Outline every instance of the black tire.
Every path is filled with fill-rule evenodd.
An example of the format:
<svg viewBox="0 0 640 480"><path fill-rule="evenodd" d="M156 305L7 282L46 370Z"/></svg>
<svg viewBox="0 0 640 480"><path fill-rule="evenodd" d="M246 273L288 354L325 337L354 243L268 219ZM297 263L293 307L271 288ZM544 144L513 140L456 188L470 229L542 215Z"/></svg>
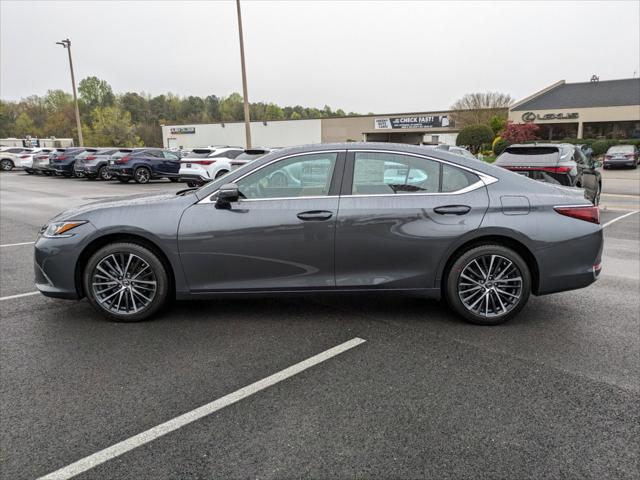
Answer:
<svg viewBox="0 0 640 480"><path fill-rule="evenodd" d="M30 175L33 175L35 172L31 169L25 169L25 172Z"/></svg>
<svg viewBox="0 0 640 480"><path fill-rule="evenodd" d="M108 319L119 322L134 322L147 319L159 312L166 303L169 295L170 284L167 272L163 264L156 254L140 244L128 242L119 242L104 246L94 253L89 259L84 269L82 277L84 291L91 305L100 313ZM100 302L97 298L98 293L94 289L92 280L95 274L102 275L102 272L96 269L99 263L108 258L120 257L121 253L126 259L130 254L140 259L148 264L148 268L145 272L151 271L156 283L156 289L153 295L149 294L151 298L150 303L136 311L119 313L113 310L114 304L109 308L109 300ZM111 288L122 288L121 284ZM131 302L127 302L127 309L131 306ZM131 293L124 293L123 295L134 295ZM117 309L120 311L120 304Z"/></svg>
<svg viewBox="0 0 640 480"><path fill-rule="evenodd" d="M98 178L104 181L107 181L112 180L113 177L106 166L102 166L98 171Z"/></svg>
<svg viewBox="0 0 640 480"><path fill-rule="evenodd" d="M217 179L225 175L230 172L224 170L222 170L216 173L218 174L215 175L215 179Z"/></svg>
<svg viewBox="0 0 640 480"><path fill-rule="evenodd" d="M119 177L117 178L120 183L128 183L130 180L130 178L126 177Z"/></svg>
<svg viewBox="0 0 640 480"><path fill-rule="evenodd" d="M14 167L14 162L10 159L4 159L0 160L0 170L3 171L11 171Z"/></svg>
<svg viewBox="0 0 640 480"><path fill-rule="evenodd" d="M151 171L146 167L138 167L134 172L133 176L136 183L141 184L148 184L151 179Z"/></svg>
<svg viewBox="0 0 640 480"><path fill-rule="evenodd" d="M194 188L199 186L200 185L196 182L193 182L189 181L188 180L187 185L190 188Z"/></svg>
<svg viewBox="0 0 640 480"><path fill-rule="evenodd" d="M518 314L526 304L530 295L531 287L531 276L529 268L521 256L511 249L501 245L488 244L474 247L460 254L453 263L448 271L446 279L445 294L448 302L452 309L470 323L482 325L496 325L504 323ZM513 301L504 308L499 307L493 296L498 295L493 288L494 284L490 281L478 292L481 297L487 296L491 299L492 307L504 311L504 313L494 313L490 315L481 315L465 306L461 298L460 283L463 279L461 275L475 260L482 262L482 260L496 255L496 258L505 259L517 269L521 283L518 291L512 290L512 293L518 293L518 299ZM472 294L466 298L469 303L475 302L478 297L472 298ZM488 290L494 290L493 294Z"/></svg>

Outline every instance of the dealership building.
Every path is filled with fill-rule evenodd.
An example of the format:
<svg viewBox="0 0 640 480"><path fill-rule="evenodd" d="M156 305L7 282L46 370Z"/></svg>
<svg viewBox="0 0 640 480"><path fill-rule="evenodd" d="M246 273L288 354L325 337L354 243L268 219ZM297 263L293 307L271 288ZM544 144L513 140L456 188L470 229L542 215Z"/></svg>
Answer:
<svg viewBox="0 0 640 480"><path fill-rule="evenodd" d="M251 122L252 146L284 147L305 144L356 141L369 141L394 142L416 144L454 144L459 130L455 128L450 118L451 111L426 112L379 115L369 115L297 120L257 121ZM163 144L165 148L189 148L211 145L245 145L244 122L221 122L210 124L176 125L162 125Z"/></svg>
<svg viewBox="0 0 640 480"><path fill-rule="evenodd" d="M533 123L539 126L538 137L545 140L560 140L566 138L615 139L640 139L640 78L627 79L574 83L558 82L514 104L509 111L509 120L515 123Z"/></svg>
<svg viewBox="0 0 640 480"><path fill-rule="evenodd" d="M560 140L566 138L640 138L640 78L574 83L558 82L514 104L508 111L508 118L515 123L536 123L539 127L538 136L545 140ZM281 147L305 144L356 141L393 142L415 144L455 144L459 130L451 117L452 111L432 111L426 112L374 115L365 115L298 120L260 121L251 122L252 146ZM212 124L162 125L163 144L165 148L190 148L212 145L224 145L245 146L244 122L221 122Z"/></svg>

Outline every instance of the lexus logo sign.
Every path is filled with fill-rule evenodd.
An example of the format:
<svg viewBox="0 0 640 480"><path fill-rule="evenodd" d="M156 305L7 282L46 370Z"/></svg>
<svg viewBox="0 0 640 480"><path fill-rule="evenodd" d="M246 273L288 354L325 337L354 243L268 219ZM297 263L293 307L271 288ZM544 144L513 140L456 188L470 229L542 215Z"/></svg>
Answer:
<svg viewBox="0 0 640 480"><path fill-rule="evenodd" d="M555 113L537 114L533 112L524 112L521 118L525 122L533 122L537 120L539 121L562 120L570 120L579 118L579 112L561 113Z"/></svg>

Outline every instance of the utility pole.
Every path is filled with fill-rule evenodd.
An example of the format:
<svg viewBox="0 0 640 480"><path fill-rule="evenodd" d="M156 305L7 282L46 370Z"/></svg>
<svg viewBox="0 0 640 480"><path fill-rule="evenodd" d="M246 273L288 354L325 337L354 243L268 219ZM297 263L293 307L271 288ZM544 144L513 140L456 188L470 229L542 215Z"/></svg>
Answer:
<svg viewBox="0 0 640 480"><path fill-rule="evenodd" d="M75 108L75 113L77 129L78 134L79 146L82 147L83 145L83 138L80 117L77 96L74 73L71 52L71 42L68 38L56 43L62 46L68 51L68 55L70 68L72 85Z"/></svg>
<svg viewBox="0 0 640 480"><path fill-rule="evenodd" d="M241 64L243 89L244 111L245 130L246 142L246 149L251 149L251 139L250 122L249 105L247 84L244 49L241 13L240 0L236 0L239 37Z"/></svg>

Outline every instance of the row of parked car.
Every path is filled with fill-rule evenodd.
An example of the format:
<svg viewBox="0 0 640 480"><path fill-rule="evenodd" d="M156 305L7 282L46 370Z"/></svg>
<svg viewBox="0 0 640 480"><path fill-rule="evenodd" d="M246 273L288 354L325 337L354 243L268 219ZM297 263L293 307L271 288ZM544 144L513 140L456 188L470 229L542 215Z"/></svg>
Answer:
<svg viewBox="0 0 640 480"><path fill-rule="evenodd" d="M125 184L132 180L140 184L145 184L154 179L166 178L173 182L183 181L192 186L201 185L219 177L273 150L269 148L257 148L246 150L241 147L225 146L210 146L202 148L176 151L157 148L105 148L83 147L55 148L31 148L11 147L0 151L0 168L6 171L19 167L29 174L54 175L69 177L106 180L117 180Z"/></svg>

